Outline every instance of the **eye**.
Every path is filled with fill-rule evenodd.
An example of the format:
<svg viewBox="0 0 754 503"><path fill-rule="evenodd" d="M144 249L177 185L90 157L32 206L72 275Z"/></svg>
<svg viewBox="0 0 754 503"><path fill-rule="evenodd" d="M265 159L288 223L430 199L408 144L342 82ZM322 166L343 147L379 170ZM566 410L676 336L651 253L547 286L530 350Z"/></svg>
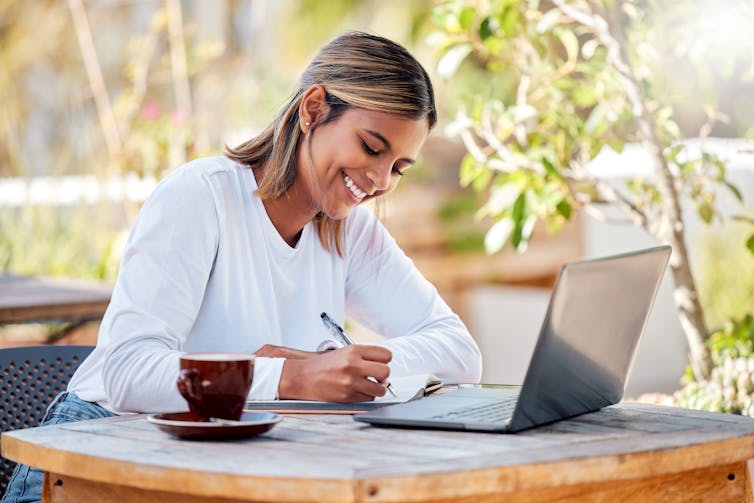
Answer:
<svg viewBox="0 0 754 503"><path fill-rule="evenodd" d="M393 174L399 175L400 176L404 176L404 172L396 166L394 166L392 170Z"/></svg>
<svg viewBox="0 0 754 503"><path fill-rule="evenodd" d="M369 155L372 156L378 156L379 152L369 147L369 146L361 137L360 139L363 150Z"/></svg>

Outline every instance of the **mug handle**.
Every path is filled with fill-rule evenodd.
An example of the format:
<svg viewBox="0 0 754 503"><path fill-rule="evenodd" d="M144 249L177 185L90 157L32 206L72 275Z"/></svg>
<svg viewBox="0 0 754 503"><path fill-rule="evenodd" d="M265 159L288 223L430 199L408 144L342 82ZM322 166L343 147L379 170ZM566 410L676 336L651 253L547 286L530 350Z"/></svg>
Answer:
<svg viewBox="0 0 754 503"><path fill-rule="evenodd" d="M200 402L202 398L202 388L199 382L199 374L197 370L193 369L182 369L176 382L179 392L189 404L195 404Z"/></svg>

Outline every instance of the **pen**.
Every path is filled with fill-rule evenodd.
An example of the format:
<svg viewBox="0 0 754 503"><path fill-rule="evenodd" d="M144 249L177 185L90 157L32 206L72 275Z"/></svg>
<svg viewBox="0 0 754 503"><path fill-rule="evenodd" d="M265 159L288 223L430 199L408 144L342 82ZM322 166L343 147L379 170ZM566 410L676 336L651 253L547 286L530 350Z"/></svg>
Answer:
<svg viewBox="0 0 754 503"><path fill-rule="evenodd" d="M345 345L353 345L353 342L343 329L325 312L321 312L321 317L322 321L331 333L333 335ZM396 398L398 398L390 383L387 383L387 390Z"/></svg>

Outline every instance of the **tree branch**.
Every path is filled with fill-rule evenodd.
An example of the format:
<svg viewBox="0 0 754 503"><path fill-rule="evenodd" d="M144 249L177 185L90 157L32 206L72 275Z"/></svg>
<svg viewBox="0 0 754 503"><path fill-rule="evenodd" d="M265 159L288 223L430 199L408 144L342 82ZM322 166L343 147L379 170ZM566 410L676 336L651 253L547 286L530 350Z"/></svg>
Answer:
<svg viewBox="0 0 754 503"><path fill-rule="evenodd" d="M588 11L576 10L561 0L552 0L566 15L592 29L597 38L607 49L607 61L618 73L622 86L635 117L642 144L650 156L657 183L657 189L661 197L662 215L651 227L653 233L660 241L672 245L673 253L670 263L675 285L674 296L680 320L688 341L691 354L691 364L697 380L706 380L710 377L712 364L709 352L705 345L706 333L706 324L692 272L684 234L684 226L680 202L681 177L676 167L672 166L663 155L663 145L653 118L647 108L639 82L632 68L621 23L615 17L610 24L606 18L596 13L600 8L589 2L582 3ZM622 3L618 0L614 14L620 15Z"/></svg>
<svg viewBox="0 0 754 503"><path fill-rule="evenodd" d="M68 0L68 4L74 25L88 80L95 102L101 127L109 154L113 158L117 158L122 151L122 143L117 124L99 63L85 9L81 0Z"/></svg>
<svg viewBox="0 0 754 503"><path fill-rule="evenodd" d="M186 121L190 120L192 116L191 96L186 61L186 54L183 31L182 8L179 0L165 0L168 26L171 66L176 106L176 112L179 119ZM178 144L175 138L171 136L171 141L169 146L170 154L170 164L175 165L181 164L186 161L185 143Z"/></svg>

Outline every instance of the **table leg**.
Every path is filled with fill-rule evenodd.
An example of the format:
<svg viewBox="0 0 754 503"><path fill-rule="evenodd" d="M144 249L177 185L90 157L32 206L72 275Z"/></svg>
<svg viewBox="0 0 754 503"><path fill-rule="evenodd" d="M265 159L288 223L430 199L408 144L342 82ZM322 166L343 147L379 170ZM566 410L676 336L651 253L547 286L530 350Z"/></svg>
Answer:
<svg viewBox="0 0 754 503"><path fill-rule="evenodd" d="M51 497L49 489L49 481L50 475L48 472L44 472L44 477L43 482L41 503L51 503Z"/></svg>

